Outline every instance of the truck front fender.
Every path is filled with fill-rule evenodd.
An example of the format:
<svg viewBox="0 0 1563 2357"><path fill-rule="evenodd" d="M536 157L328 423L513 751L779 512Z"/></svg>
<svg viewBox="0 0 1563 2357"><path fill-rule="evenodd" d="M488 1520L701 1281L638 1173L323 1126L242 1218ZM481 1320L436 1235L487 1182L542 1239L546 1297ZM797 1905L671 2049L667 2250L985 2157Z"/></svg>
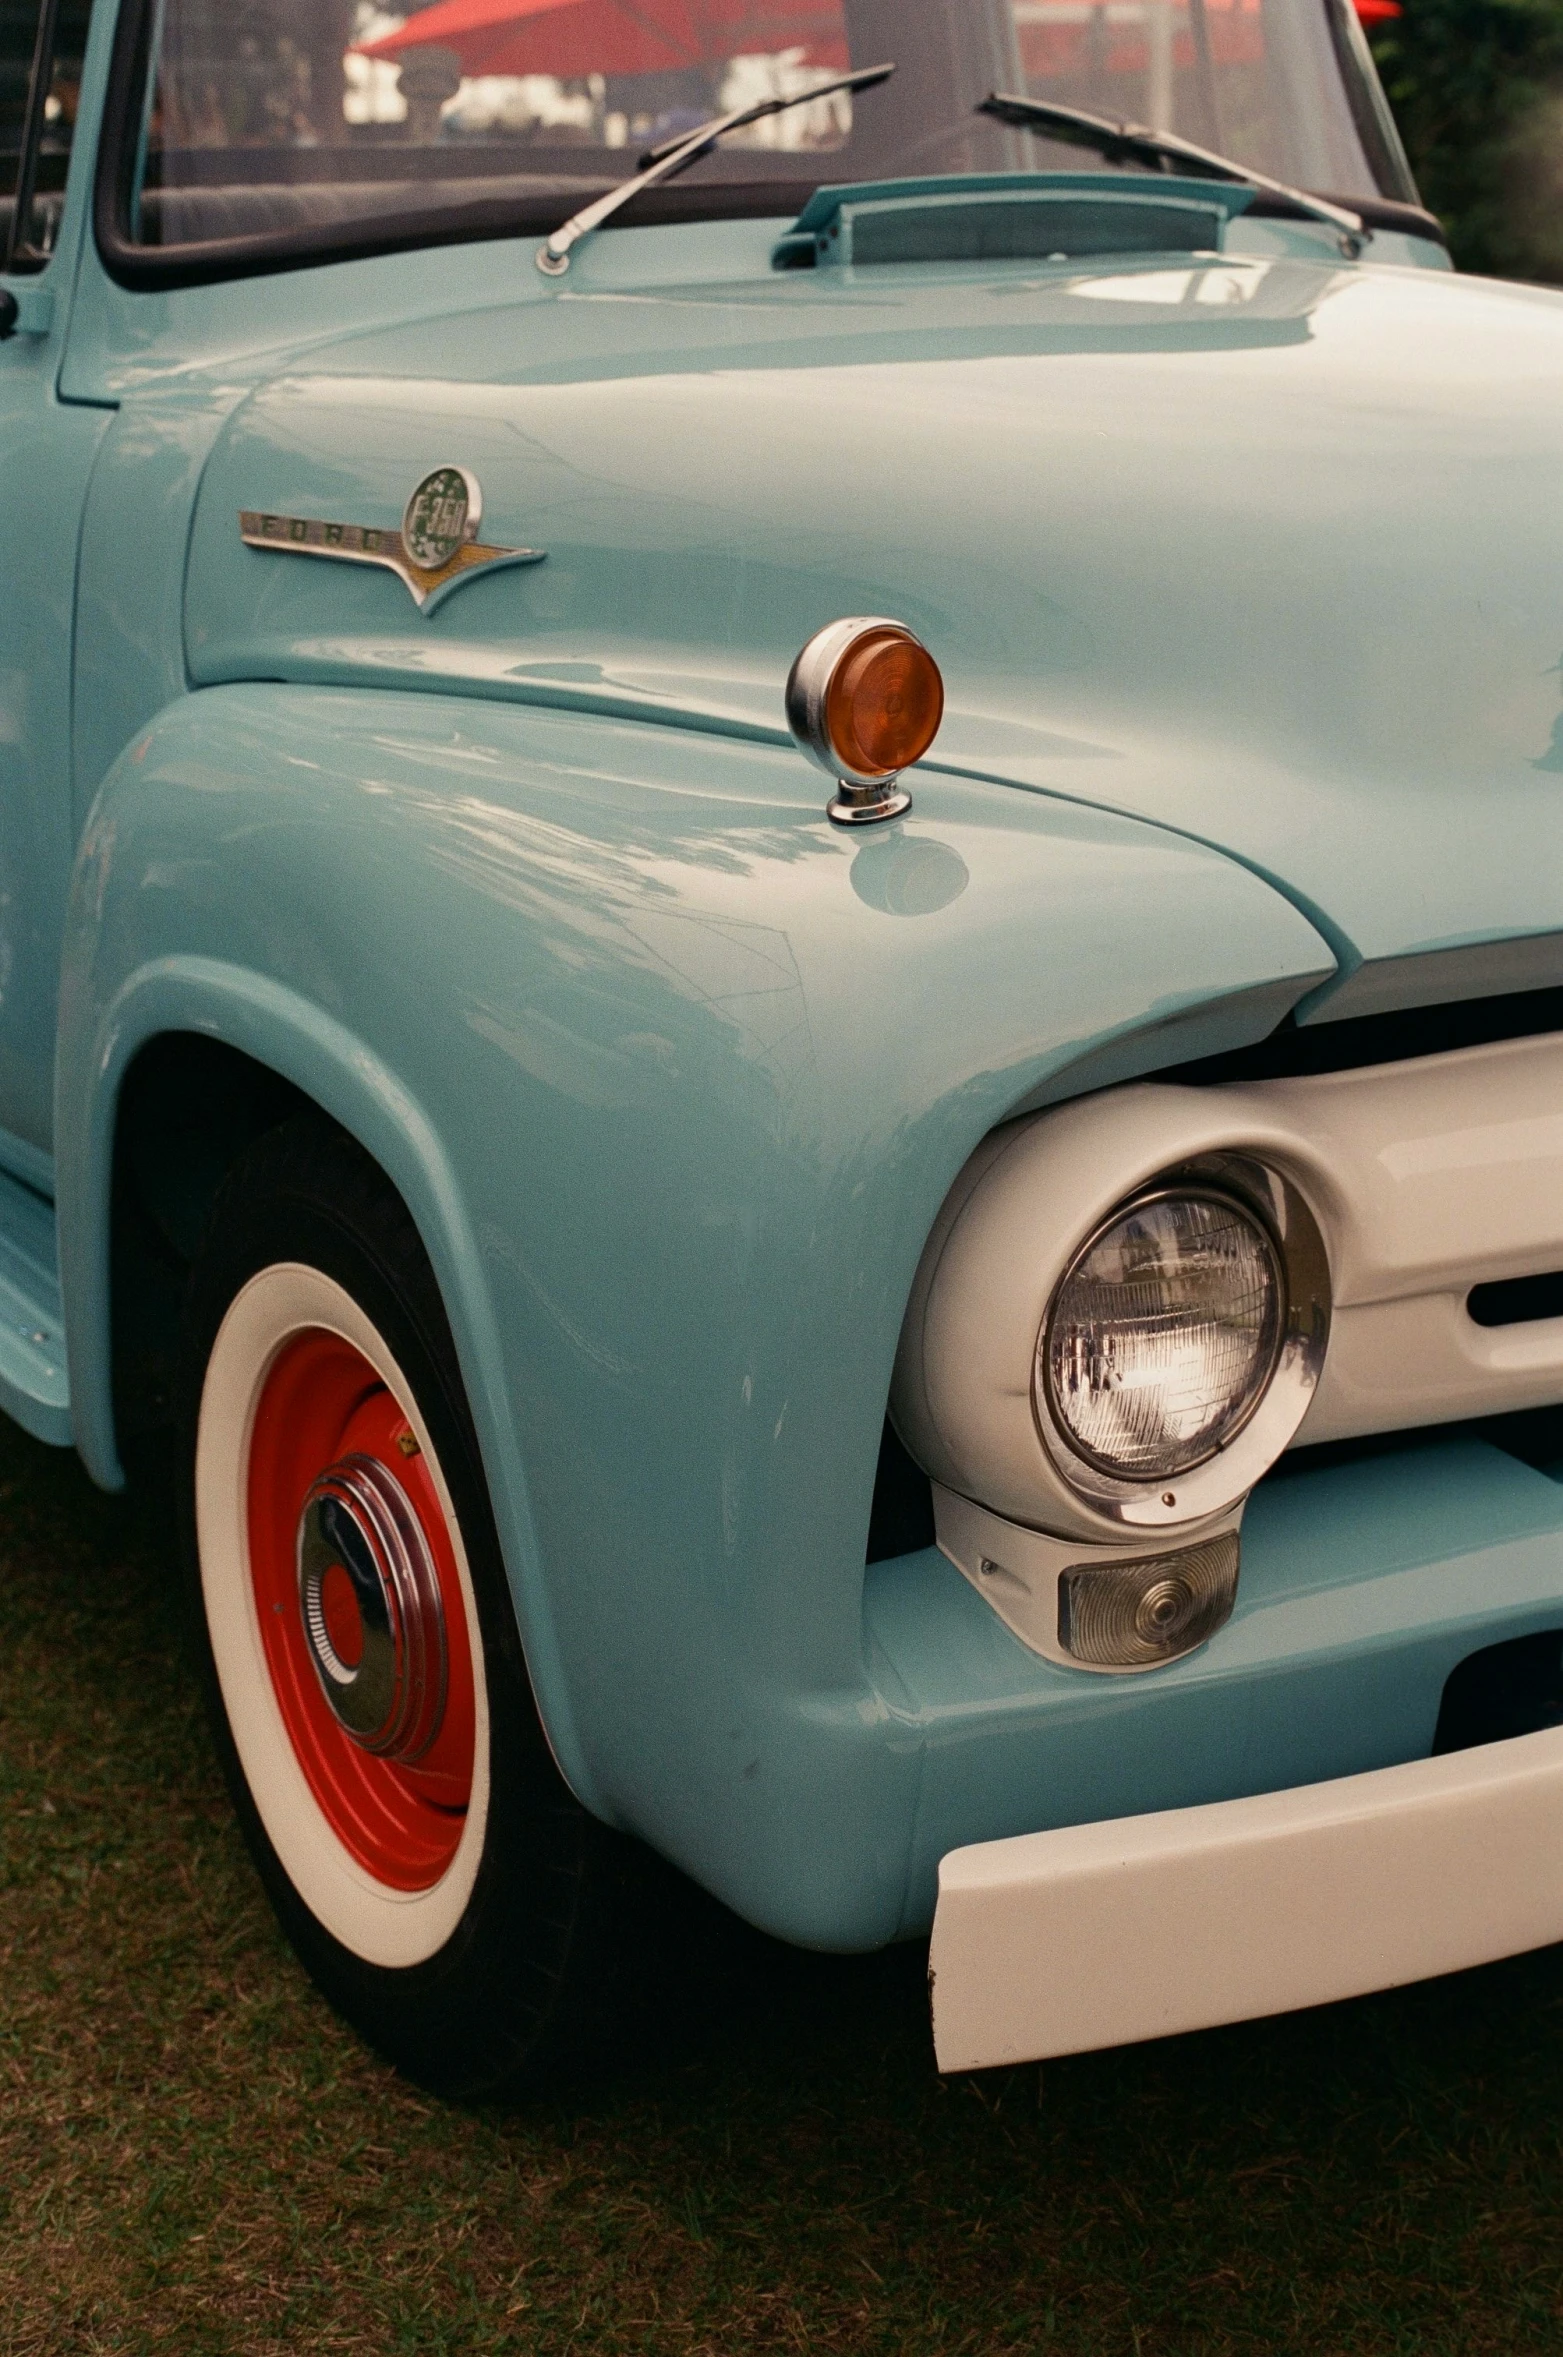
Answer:
<svg viewBox="0 0 1563 2357"><path fill-rule="evenodd" d="M1317 934L1276 892L1217 853L1163 831L1012 788L920 774L912 818L856 835L826 822L818 777L786 750L674 728L465 700L262 684L208 689L169 706L110 772L86 826L74 879L62 999L57 1114L60 1245L79 1441L98 1479L117 1479L109 1371L109 1209L117 1090L138 1049L170 1030L220 1038L288 1078L356 1136L404 1194L441 1284L467 1384L540 1708L564 1772L588 1806L645 1837L757 1923L826 1946L872 1946L900 1922L919 1759L868 1659L863 1616L864 1552L878 1443L901 1316L926 1233L952 1180L984 1133L1018 1108L1261 1036L1332 964Z"/></svg>

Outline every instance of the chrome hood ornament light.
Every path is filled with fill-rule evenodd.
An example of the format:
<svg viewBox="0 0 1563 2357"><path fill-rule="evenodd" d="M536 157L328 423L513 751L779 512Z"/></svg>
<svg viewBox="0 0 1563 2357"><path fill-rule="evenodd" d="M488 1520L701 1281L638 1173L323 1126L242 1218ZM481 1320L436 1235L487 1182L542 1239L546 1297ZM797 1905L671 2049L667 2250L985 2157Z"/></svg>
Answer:
<svg viewBox="0 0 1563 2357"><path fill-rule="evenodd" d="M840 825L859 825L899 817L911 808L911 794L899 784L901 773L929 751L943 718L944 690L939 668L928 651L904 625L880 617L838 620L815 635L800 652L789 678L785 698L788 723L800 749L837 782L837 792L827 807L830 818Z"/></svg>

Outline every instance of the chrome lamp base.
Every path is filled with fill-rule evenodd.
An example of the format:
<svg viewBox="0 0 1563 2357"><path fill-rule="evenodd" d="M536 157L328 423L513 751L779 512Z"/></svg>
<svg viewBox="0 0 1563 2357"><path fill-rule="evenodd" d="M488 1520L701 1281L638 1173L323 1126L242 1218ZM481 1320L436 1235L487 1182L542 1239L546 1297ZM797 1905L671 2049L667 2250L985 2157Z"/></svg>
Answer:
<svg viewBox="0 0 1563 2357"><path fill-rule="evenodd" d="M899 817L911 808L912 796L894 777L869 786L854 785L843 779L838 781L838 791L827 806L827 814L834 823L849 826L864 825Z"/></svg>

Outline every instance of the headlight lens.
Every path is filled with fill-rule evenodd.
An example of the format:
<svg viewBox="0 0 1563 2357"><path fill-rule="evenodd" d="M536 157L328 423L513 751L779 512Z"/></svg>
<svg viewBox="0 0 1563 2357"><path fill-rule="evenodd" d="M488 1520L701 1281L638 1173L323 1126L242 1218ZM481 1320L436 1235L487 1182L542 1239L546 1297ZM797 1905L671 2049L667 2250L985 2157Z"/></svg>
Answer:
<svg viewBox="0 0 1563 2357"><path fill-rule="evenodd" d="M1262 1400L1277 1365L1285 1328L1286 1292L1277 1250L1264 1223L1240 1203L1215 1191L1171 1188L1131 1204L1112 1218L1082 1250L1056 1292L1038 1344L1037 1385L1060 1436L1086 1463L1123 1481L1153 1482L1181 1475L1215 1455L1234 1438Z"/></svg>

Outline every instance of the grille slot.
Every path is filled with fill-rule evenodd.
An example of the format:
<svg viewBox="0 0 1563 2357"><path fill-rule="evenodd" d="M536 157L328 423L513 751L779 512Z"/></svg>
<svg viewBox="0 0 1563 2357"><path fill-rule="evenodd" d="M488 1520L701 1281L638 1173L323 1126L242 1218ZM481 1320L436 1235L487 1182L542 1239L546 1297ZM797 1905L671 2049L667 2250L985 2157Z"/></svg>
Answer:
<svg viewBox="0 0 1563 2357"><path fill-rule="evenodd" d="M1467 1309L1472 1321L1483 1328L1497 1328L1563 1317L1563 1272L1548 1273L1489 1283L1473 1288L1467 1299Z"/></svg>

